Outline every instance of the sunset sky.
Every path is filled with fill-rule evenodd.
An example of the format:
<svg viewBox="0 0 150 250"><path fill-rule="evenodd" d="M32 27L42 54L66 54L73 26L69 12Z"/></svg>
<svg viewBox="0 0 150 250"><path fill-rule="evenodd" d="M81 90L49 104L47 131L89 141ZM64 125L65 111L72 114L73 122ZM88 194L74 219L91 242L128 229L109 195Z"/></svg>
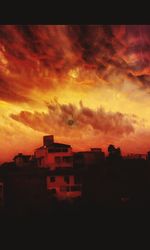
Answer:
<svg viewBox="0 0 150 250"><path fill-rule="evenodd" d="M0 25L0 141L0 162L12 160L13 156L20 152L27 154L33 153L35 148L42 145L42 135L53 134L57 142L71 144L74 151L88 149L92 147L101 147L106 153L109 143L121 148L123 154L134 153L146 153L150 148L150 25L76 25L38 25L34 26L30 25L26 26L18 25Z"/></svg>

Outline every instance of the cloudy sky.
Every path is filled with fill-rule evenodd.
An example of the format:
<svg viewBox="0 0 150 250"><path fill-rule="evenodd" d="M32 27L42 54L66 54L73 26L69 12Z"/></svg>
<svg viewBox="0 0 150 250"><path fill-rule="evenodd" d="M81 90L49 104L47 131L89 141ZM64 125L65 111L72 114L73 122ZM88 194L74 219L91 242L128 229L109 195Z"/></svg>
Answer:
<svg viewBox="0 0 150 250"><path fill-rule="evenodd" d="M42 135L54 134L56 141L71 144L74 150L79 150L88 149L91 147L101 147L105 152L110 143L121 147L123 154L132 153L146 153L150 148L150 26L146 25L91 25L85 26L73 25L44 25L28 26L0 25L0 136L1 140L0 147L0 162L11 160L13 156L19 152L26 153L33 153L34 149L42 144Z"/></svg>

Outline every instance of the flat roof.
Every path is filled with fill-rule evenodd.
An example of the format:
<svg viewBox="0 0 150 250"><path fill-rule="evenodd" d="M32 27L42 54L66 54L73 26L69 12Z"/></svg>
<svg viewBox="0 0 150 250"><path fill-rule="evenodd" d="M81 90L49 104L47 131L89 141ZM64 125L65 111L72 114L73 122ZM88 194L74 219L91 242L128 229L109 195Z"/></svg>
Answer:
<svg viewBox="0 0 150 250"><path fill-rule="evenodd" d="M51 145L46 147L47 146L42 146L36 149L37 150L38 149L40 149L49 148L47 149L55 147L58 148L63 147L67 148L71 148L71 145L67 144L59 143L52 143Z"/></svg>

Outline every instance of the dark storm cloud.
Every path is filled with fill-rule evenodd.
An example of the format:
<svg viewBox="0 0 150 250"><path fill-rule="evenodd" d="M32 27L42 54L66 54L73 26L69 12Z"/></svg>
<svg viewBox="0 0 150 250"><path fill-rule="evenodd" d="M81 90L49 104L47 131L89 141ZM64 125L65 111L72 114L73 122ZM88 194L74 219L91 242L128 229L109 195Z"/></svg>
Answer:
<svg viewBox="0 0 150 250"><path fill-rule="evenodd" d="M53 78L56 78L65 84L65 79L69 70L75 67L87 68L92 71L94 70L106 80L110 79L112 70L116 74L121 72L125 77L130 73L133 77L133 83L138 75L142 85L149 87L149 78L146 77L150 75L150 26L146 25L128 25L124 26L98 25L45 25L0 25L0 54L5 58L0 60L0 70L2 73L0 89L1 99L5 99L4 81L8 92L9 100L15 100L15 98L23 100L31 89L35 87L39 88L41 90L54 88L56 83L53 83ZM7 64L3 62L7 59Z"/></svg>
<svg viewBox="0 0 150 250"><path fill-rule="evenodd" d="M91 25L88 26L69 26L68 29L69 36L73 42L73 49L81 51L82 63L92 65L94 66L98 73L104 75L104 79L108 80L107 79L107 73L110 77L110 73L108 70L111 66L115 72L122 72L125 76L131 73L136 81L136 75L146 74L142 72L146 69L149 73L150 65L150 27L145 28L138 26L119 26L99 25L95 26ZM131 57L134 58L131 61Z"/></svg>
<svg viewBox="0 0 150 250"><path fill-rule="evenodd" d="M113 47L111 42L113 37L112 34L109 34L108 30L110 30L110 26L104 27L106 26L96 26L91 25L87 26L68 26L68 32L69 36L73 42L73 46L74 50L80 50L81 52L81 57L84 63L90 64L94 64L98 66L101 60L101 64L105 63L104 57L109 58L115 53L115 51Z"/></svg>

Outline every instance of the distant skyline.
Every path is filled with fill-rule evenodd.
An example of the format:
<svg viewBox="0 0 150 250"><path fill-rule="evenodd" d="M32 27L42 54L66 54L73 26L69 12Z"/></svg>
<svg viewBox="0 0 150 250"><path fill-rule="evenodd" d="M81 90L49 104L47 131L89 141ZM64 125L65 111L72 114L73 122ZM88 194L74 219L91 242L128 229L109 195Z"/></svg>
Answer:
<svg viewBox="0 0 150 250"><path fill-rule="evenodd" d="M50 134L54 134L55 140L62 143L66 143L71 145L74 151L81 150L85 150L95 147L100 147L106 153L109 144L113 144L117 147L120 147L123 154L134 153L145 153L150 150L150 29L150 25L45 25L0 25L0 136L1 140L0 147L0 162L11 160L16 153L32 154L35 148L41 145L43 135Z"/></svg>

